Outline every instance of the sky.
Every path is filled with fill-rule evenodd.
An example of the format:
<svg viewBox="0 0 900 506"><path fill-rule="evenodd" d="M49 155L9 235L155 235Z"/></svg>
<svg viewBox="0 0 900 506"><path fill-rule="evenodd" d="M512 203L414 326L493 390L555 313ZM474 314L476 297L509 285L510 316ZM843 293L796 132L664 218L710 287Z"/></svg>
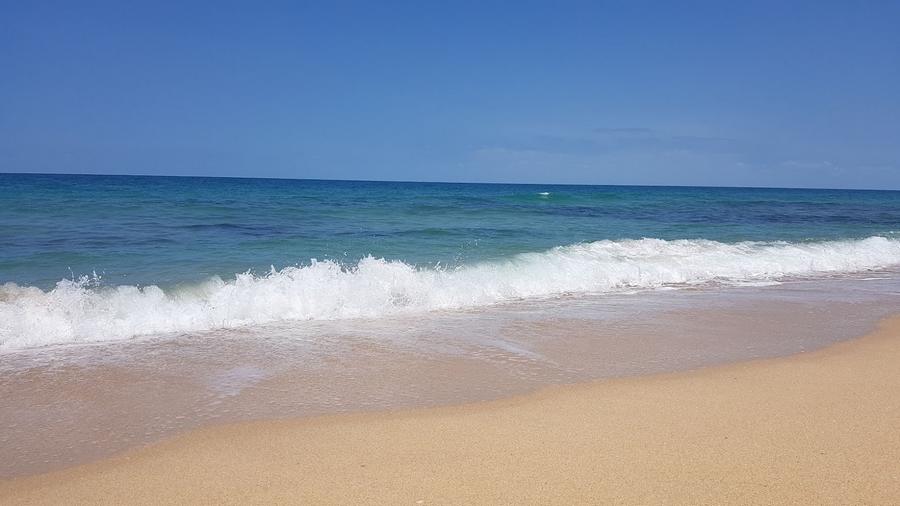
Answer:
<svg viewBox="0 0 900 506"><path fill-rule="evenodd" d="M900 2L424 2L52 2L0 0L0 172L88 173L436 181L867 188L900 188Z"/></svg>

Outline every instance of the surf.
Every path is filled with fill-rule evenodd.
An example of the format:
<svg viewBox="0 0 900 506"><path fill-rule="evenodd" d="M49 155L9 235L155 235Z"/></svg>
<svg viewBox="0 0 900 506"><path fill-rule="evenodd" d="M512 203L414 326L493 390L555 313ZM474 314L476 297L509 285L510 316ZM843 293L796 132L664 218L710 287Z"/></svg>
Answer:
<svg viewBox="0 0 900 506"><path fill-rule="evenodd" d="M155 285L140 286L130 285L107 286L89 277L61 280L50 290L8 283L0 286L0 349L11 350L51 345L126 339L138 336L211 330L277 322L379 317L409 313L472 308L531 298L717 283L735 285L774 282L787 278L861 272L900 265L900 239L873 236L866 239L812 242L750 242L726 243L703 239L666 240L656 239L608 240L559 246L546 251L518 254L505 259L450 268L426 267L369 256L354 264L345 265L334 261L315 261L258 274L244 272L226 280L217 276L198 284L165 290Z"/></svg>

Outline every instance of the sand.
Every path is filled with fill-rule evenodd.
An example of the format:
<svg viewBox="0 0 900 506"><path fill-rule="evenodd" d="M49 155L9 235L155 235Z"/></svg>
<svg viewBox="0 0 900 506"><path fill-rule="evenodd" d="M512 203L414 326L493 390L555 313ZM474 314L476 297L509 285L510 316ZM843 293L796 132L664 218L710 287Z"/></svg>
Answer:
<svg viewBox="0 0 900 506"><path fill-rule="evenodd" d="M596 503L643 504L897 504L900 500L900 317L884 321L873 334L811 353L669 374L554 388L514 399L443 408L236 424L202 429L109 459L49 474L17 478L0 483L0 504L179 504L330 504L501 504Z"/></svg>

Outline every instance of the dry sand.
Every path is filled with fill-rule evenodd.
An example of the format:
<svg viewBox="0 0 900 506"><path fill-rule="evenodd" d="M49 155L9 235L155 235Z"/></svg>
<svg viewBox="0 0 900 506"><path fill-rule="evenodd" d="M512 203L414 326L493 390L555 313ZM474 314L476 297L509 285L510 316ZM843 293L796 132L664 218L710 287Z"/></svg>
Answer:
<svg viewBox="0 0 900 506"><path fill-rule="evenodd" d="M160 504L284 504L288 503L475 504L619 503L624 504L900 504L900 318L892 318L869 336L803 355L736 364L687 372L549 389L530 396L465 406L284 421L244 423L203 429L110 459L49 474L0 482L0 504Z"/></svg>

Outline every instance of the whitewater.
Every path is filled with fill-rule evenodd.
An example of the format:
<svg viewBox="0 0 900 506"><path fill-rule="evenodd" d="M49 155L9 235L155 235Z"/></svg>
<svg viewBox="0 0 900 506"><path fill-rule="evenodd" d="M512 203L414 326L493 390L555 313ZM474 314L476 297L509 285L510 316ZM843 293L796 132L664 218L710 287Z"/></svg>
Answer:
<svg viewBox="0 0 900 506"><path fill-rule="evenodd" d="M164 290L155 285L129 285L107 286L93 278L63 279L49 290L8 282L0 286L0 350L17 350L51 345L120 340L141 336L191 332L285 322L363 318L473 308L526 299L705 284L738 284L861 272L900 266L900 239L874 236L863 239L807 242L751 241L728 243L709 240L665 240L659 239L603 240L556 247L546 251L517 254L501 260L485 261L449 268L420 266L368 256L349 266L330 260L271 270L265 274L243 273L226 280L215 276L203 282Z"/></svg>

